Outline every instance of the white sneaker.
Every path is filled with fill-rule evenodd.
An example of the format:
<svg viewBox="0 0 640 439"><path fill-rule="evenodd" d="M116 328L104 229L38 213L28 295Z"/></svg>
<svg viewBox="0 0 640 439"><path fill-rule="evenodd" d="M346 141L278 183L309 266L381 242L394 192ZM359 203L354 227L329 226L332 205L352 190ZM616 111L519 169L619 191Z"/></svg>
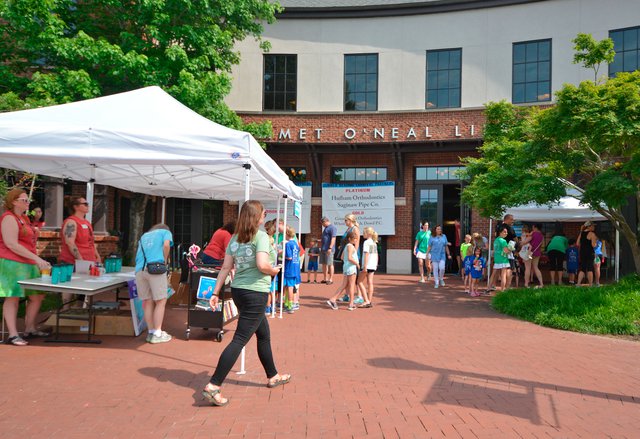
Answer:
<svg viewBox="0 0 640 439"><path fill-rule="evenodd" d="M163 330L160 336L156 336L155 333L151 338L150 343L154 344L167 342L171 341L172 338L173 337L164 331Z"/></svg>
<svg viewBox="0 0 640 439"><path fill-rule="evenodd" d="M426 282L423 278L418 281L420 283L425 283Z"/></svg>
<svg viewBox="0 0 640 439"><path fill-rule="evenodd" d="M443 286L444 288L445 284L444 280L440 280L440 286Z"/></svg>
<svg viewBox="0 0 640 439"><path fill-rule="evenodd" d="M435 289L439 288L439 284L437 283L435 283L434 288L437 288Z"/></svg>

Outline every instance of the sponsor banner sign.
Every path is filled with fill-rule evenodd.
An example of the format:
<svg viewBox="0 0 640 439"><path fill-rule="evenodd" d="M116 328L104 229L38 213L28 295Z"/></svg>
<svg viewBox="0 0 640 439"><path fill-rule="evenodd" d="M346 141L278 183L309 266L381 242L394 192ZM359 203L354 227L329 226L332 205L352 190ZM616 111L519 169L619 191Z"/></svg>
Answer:
<svg viewBox="0 0 640 439"><path fill-rule="evenodd" d="M361 232L365 226L372 226L379 235L395 235L395 186L394 182L378 182L380 183L357 184L334 184L322 183L322 216L327 216L337 228L339 236L347 230L343 218L348 214L354 214L359 222Z"/></svg>
<svg viewBox="0 0 640 439"><path fill-rule="evenodd" d="M287 224L293 226L296 231L296 234L301 233L306 234L311 232L310 222L312 190L312 182L300 182L295 184L303 189L303 198L300 209L296 211L296 203L293 199L289 199L287 205ZM266 211L266 221L276 218L278 201L272 200L265 201L261 199ZM284 213L284 199L280 199L280 217L282 220ZM302 215L301 230L299 230L300 218Z"/></svg>

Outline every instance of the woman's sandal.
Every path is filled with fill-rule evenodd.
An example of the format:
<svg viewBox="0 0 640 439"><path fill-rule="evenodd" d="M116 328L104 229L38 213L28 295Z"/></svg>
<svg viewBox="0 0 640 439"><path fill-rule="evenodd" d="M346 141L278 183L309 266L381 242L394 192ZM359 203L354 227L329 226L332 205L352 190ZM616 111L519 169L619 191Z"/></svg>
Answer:
<svg viewBox="0 0 640 439"><path fill-rule="evenodd" d="M29 343L21 337L18 334L17 336L9 337L6 342L7 344L11 344L15 346L27 346Z"/></svg>
<svg viewBox="0 0 640 439"><path fill-rule="evenodd" d="M51 334L48 332L37 330L36 331L26 332L23 333L23 338L27 338L43 337L41 338L49 337Z"/></svg>
<svg viewBox="0 0 640 439"><path fill-rule="evenodd" d="M272 381L270 379L268 383L267 382L267 387L269 388L273 388L289 383L291 379L291 375L289 374L284 374L286 375L282 375L278 378Z"/></svg>
<svg viewBox="0 0 640 439"><path fill-rule="evenodd" d="M229 403L229 399L227 397L226 401L222 402L221 400L218 400L214 397L219 394L221 399L222 397L220 388L216 389L210 391L205 388L202 392L203 397L210 403L215 406L221 407L225 406Z"/></svg>

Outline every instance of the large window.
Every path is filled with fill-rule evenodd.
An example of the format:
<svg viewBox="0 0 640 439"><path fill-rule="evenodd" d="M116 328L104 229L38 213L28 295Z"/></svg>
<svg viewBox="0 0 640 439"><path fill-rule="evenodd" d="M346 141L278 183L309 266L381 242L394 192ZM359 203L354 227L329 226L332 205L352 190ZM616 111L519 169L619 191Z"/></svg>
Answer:
<svg viewBox="0 0 640 439"><path fill-rule="evenodd" d="M347 168L332 168L331 182L336 183L345 182L349 183L354 182L374 182L387 181L387 168L382 167L378 168L352 167Z"/></svg>
<svg viewBox="0 0 640 439"><path fill-rule="evenodd" d="M344 93L344 111L377 111L378 66L378 54L359 54L357 55L345 55L344 62L345 62Z"/></svg>
<svg viewBox="0 0 640 439"><path fill-rule="evenodd" d="M630 28L610 31L609 36L614 42L615 57L613 62L609 66L609 76L613 76L619 72L631 72L640 68L640 27Z"/></svg>
<svg viewBox="0 0 640 439"><path fill-rule="evenodd" d="M174 212L173 241L177 244L191 241L191 200L187 199L175 198Z"/></svg>
<svg viewBox="0 0 640 439"><path fill-rule="evenodd" d="M551 101L551 40L534 41L522 42L513 44L512 99L513 103L527 103Z"/></svg>
<svg viewBox="0 0 640 439"><path fill-rule="evenodd" d="M459 180L458 172L465 168L461 166L434 166L432 167L416 167L416 180L422 181L429 180L427 181L440 180Z"/></svg>
<svg viewBox="0 0 640 439"><path fill-rule="evenodd" d="M461 106L461 63L462 49L447 49L445 50L439 50L427 51L426 72L426 108L456 108Z"/></svg>
<svg viewBox="0 0 640 439"><path fill-rule="evenodd" d="M270 55L264 55L263 96L263 110L289 111L296 111L297 91L297 55Z"/></svg>

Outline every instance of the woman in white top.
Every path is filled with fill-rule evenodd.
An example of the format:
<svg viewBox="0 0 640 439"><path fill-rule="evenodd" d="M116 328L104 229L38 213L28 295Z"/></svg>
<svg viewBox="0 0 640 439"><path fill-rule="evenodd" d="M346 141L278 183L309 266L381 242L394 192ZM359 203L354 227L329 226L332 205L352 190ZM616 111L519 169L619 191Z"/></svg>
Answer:
<svg viewBox="0 0 640 439"><path fill-rule="evenodd" d="M530 242L531 240L531 228L527 225L523 225L522 229L522 233L520 239L520 250L519 255L523 261L525 267L524 280L524 284L525 288L529 288L529 284L531 280L532 276L532 260L533 256Z"/></svg>
<svg viewBox="0 0 640 439"><path fill-rule="evenodd" d="M365 308L371 308L373 305L373 297L374 289L373 278L378 266L378 250L377 246L378 240L378 235L372 227L365 227L363 231L363 235L366 240L363 245L363 259L362 270L358 277L358 287L365 302L358 307Z"/></svg>

